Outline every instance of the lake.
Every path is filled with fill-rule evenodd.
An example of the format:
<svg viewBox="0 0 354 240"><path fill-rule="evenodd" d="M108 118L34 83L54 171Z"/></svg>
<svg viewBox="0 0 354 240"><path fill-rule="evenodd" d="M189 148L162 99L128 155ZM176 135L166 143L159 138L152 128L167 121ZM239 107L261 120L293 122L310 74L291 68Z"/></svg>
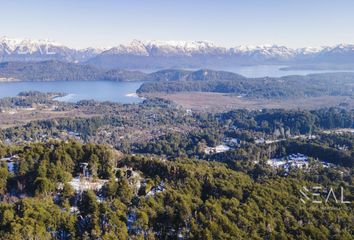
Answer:
<svg viewBox="0 0 354 240"><path fill-rule="evenodd" d="M61 101L76 102L80 100L87 100L91 99L99 101L108 101L124 103L137 103L143 101L135 94L137 89L141 86L142 82L126 82L104 81L54 81L52 82L22 82L0 83L0 98L16 96L19 92L26 91L56 92L65 93L68 95L57 99ZM286 66L272 65L261 65L257 66L241 66L243 67L236 66L232 68L220 68L215 70L221 70L234 72L247 77L279 77L287 75L304 75L312 73L335 72L337 71L321 70L301 70L281 71L280 68ZM150 71L145 71L146 72L152 72Z"/></svg>
<svg viewBox="0 0 354 240"><path fill-rule="evenodd" d="M223 67L206 67L208 69L233 72L250 78L269 77L279 77L291 75L305 75L315 73L343 72L353 72L353 70L325 70L327 69L321 70L289 70L285 71L280 69L289 66L285 65L257 65L255 66L245 66ZM165 69L134 69L132 70L148 73L159 71ZM184 68L184 70L191 70L193 71L201 69L199 68Z"/></svg>
<svg viewBox="0 0 354 240"><path fill-rule="evenodd" d="M62 93L66 93L69 95L56 99L60 101L75 102L82 100L87 100L91 99L99 101L108 101L124 103L137 103L143 101L135 94L137 89L141 86L142 82L126 82L104 81L54 81L52 82L10 82L0 83L0 98L7 97L12 97L23 91L57 92Z"/></svg>
<svg viewBox="0 0 354 240"><path fill-rule="evenodd" d="M290 75L305 75L315 73L341 72L353 72L353 70L289 70L285 71L280 69L288 66L280 65L258 65L256 66L239 66L222 68L218 68L217 70L228 71L232 72L237 73L246 77L252 78L265 77L280 77Z"/></svg>

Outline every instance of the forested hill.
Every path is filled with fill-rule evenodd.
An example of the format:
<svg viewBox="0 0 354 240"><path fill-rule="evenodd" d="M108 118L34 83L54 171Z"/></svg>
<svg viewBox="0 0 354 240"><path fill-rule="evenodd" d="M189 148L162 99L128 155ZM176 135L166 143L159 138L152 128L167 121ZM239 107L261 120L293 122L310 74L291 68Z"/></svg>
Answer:
<svg viewBox="0 0 354 240"><path fill-rule="evenodd" d="M62 80L66 81L75 80L92 80L90 81L99 80L124 81L138 80L142 80L146 74L136 71L127 71L118 69L108 70L103 70L89 65L85 65L55 61L45 61L41 62L12 62L0 63L0 80L13 81L53 81Z"/></svg>
<svg viewBox="0 0 354 240"><path fill-rule="evenodd" d="M297 76L297 75L278 78L271 78L267 77L263 78L244 78L240 77L236 78L210 78L202 79L194 78L193 81L180 81L176 80L172 81L156 81L144 83L138 90L139 93L163 92L167 93L180 92L209 92L230 93L244 97L259 98L273 98L296 97L337 96L345 96L354 97L354 73L325 73L323 74L312 74L304 76Z"/></svg>
<svg viewBox="0 0 354 240"><path fill-rule="evenodd" d="M353 235L353 211L350 204L341 204L334 202L333 196L327 203L312 204L312 198L303 202L299 191L306 186L318 186L329 180L334 190L345 188L344 200L353 201L348 188L348 178L336 179L336 172L325 169L319 173L313 172L293 173L287 177L271 175L271 170L258 164L254 169L245 166L242 170L235 171L220 163L189 159L176 159L172 161L162 161L155 157L133 156L129 155L121 157L117 152L104 145L86 144L71 141L65 142L36 143L23 146L0 146L0 158L10 152L16 153L18 169L15 173L10 173L5 165L0 165L0 193L4 200L0 204L0 239L190 239L333 239L350 240ZM82 191L75 189L77 179L83 182L78 186L99 185L81 177L81 167L88 162L89 174L105 184L95 191L90 189ZM12 192L17 193L22 198L8 197Z"/></svg>
<svg viewBox="0 0 354 240"><path fill-rule="evenodd" d="M246 78L236 73L203 69L195 71L167 69L148 74L137 71L128 71L120 69L116 69L106 70L94 67L95 66L55 61L45 61L41 62L12 62L0 63L0 79L7 79L7 81L39 81L72 80L100 80L123 81L180 81L201 80L205 81L218 80L239 80Z"/></svg>
<svg viewBox="0 0 354 240"><path fill-rule="evenodd" d="M157 81L199 81L197 80L204 81L229 80L234 80L232 81L241 80L245 80L246 77L235 73L223 71L217 71L206 69L202 69L195 71L182 70L172 69L168 69L166 70L158 71L147 75L144 80Z"/></svg>

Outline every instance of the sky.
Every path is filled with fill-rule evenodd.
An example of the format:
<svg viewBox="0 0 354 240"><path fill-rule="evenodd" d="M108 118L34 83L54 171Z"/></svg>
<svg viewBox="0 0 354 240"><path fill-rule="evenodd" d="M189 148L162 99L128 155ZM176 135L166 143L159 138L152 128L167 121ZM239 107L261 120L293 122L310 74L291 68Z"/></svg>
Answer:
<svg viewBox="0 0 354 240"><path fill-rule="evenodd" d="M53 40L69 46L78 48L91 47L110 47L128 43L134 39L145 40L207 40L226 47L246 45L277 44L295 48L309 46L315 46L334 45L342 43L354 43L354 0L348 0L183 0L59 0L0 0L0 36L6 36L12 38L22 38L45 39Z"/></svg>

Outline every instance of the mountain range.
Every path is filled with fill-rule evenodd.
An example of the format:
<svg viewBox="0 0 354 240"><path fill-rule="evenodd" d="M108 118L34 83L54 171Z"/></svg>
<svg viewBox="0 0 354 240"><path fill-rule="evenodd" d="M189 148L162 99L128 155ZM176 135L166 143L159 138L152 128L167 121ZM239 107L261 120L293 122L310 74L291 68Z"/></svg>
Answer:
<svg viewBox="0 0 354 240"><path fill-rule="evenodd" d="M12 39L5 37L0 37L0 62L9 62L20 61L20 62L53 60L65 62L71 62L91 65L99 68L110 69L116 68L125 69L151 69L174 68L215 68L245 65L281 64L291 66L326 66L330 67L341 65L349 67L354 67L354 45L346 44L314 48L310 47L295 49L284 46L273 45L251 46L239 46L227 48L219 46L207 41L143 41L135 40L126 45L122 44L108 49L89 48L83 49L74 49L55 42L43 40L32 40Z"/></svg>

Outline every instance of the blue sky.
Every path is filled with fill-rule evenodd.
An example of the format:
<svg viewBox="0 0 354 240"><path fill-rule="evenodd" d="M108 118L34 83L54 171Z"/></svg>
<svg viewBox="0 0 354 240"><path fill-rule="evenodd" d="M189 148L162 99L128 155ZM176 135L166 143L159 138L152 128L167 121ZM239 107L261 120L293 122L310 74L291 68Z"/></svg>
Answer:
<svg viewBox="0 0 354 240"><path fill-rule="evenodd" d="M231 46L247 44L278 44L293 47L332 45L340 43L354 43L354 0L243 0L150 0L62 0L58 1L38 0L12 0L0 2L0 35L19 38L51 39L73 47L107 47L129 42L134 39L149 40L210 40L220 45Z"/></svg>

